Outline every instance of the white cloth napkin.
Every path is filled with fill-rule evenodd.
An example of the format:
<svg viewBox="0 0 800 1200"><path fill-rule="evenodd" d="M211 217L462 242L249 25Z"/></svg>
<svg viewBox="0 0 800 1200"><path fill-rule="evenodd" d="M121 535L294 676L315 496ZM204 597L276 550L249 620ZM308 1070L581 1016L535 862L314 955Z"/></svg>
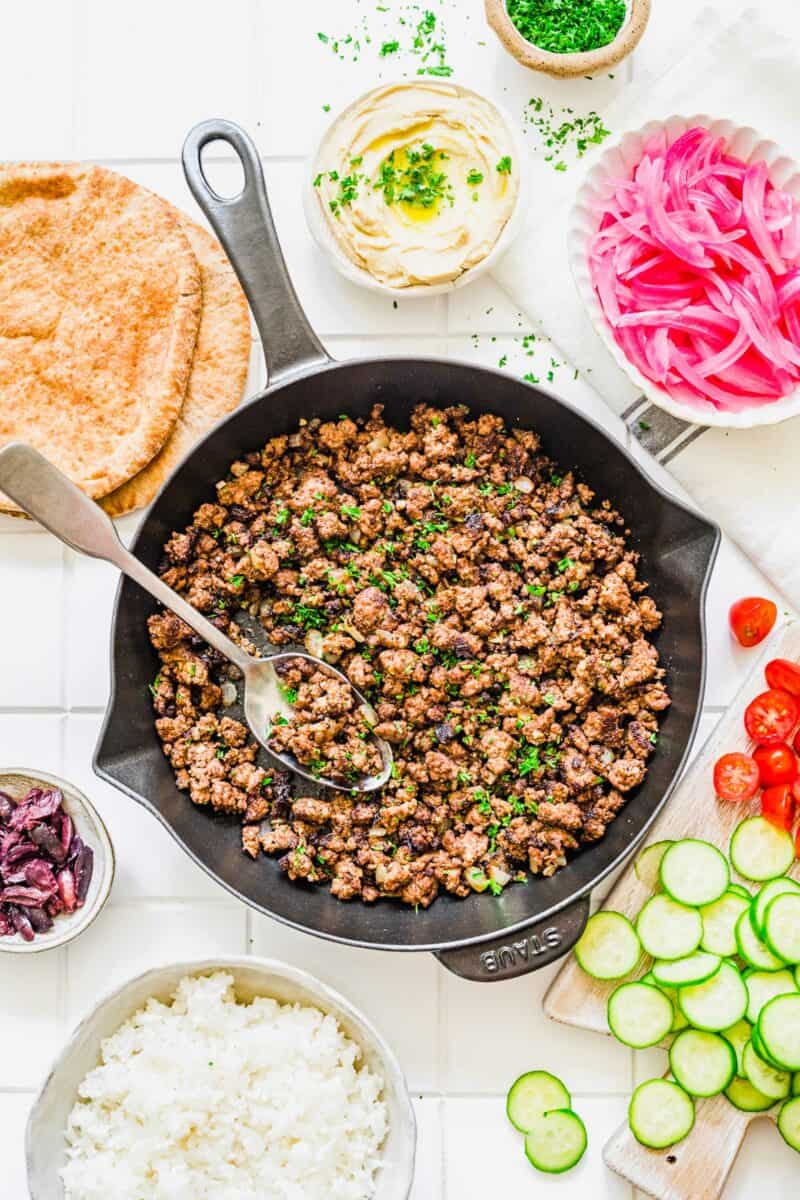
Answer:
<svg viewBox="0 0 800 1200"><path fill-rule="evenodd" d="M652 408L639 426L646 406L637 389L614 363L592 328L574 286L567 259L566 234L569 210L582 172L556 173L548 164L536 163L530 218L517 244L493 272L497 281L528 316L541 324L564 355L578 367L611 408L625 419L636 438L665 465L707 515L716 520L796 608L800 602L800 418L769 427L743 431L690 427ZM614 133L637 128L649 120L678 115L706 114L752 126L800 160L800 124L797 101L800 90L800 61L792 44L768 29L757 14L749 12L728 23L710 11L703 11L689 30L661 51L654 66L627 86L601 115ZM602 148L593 149L582 161L589 167Z"/></svg>

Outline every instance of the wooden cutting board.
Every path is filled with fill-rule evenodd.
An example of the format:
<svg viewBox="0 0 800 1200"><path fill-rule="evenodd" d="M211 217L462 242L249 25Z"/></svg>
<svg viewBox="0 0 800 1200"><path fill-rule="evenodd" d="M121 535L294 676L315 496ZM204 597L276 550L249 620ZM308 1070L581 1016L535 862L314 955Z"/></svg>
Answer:
<svg viewBox="0 0 800 1200"><path fill-rule="evenodd" d="M720 1196L751 1121L768 1115L774 1122L776 1109L767 1114L747 1114L736 1109L722 1096L696 1102L696 1123L691 1133L680 1143L664 1151L648 1150L636 1141L625 1122L604 1147L606 1165L656 1200L713 1200ZM681 781L667 806L641 845L665 839L700 837L716 844L727 853L732 830L746 816L759 811L758 797L744 805L716 801L711 780L714 763L723 753L751 748L742 722L746 705L765 688L764 666L776 656L800 661L800 624L791 624L771 639L755 659L752 672L725 715ZM555 1021L610 1035L606 1017L607 1000L618 983L596 981L584 973L571 955L545 995L544 1010ZM634 918L651 893L635 876L633 858L604 902L604 907ZM652 960L644 958L636 974L643 976ZM800 862L795 862L791 874L800 879Z"/></svg>

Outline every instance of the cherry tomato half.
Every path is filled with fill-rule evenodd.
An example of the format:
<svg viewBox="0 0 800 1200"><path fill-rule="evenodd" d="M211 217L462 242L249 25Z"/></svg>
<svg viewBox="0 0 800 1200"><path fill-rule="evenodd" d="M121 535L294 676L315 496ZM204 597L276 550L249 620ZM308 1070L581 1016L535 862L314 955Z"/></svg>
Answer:
<svg viewBox="0 0 800 1200"><path fill-rule="evenodd" d="M749 736L760 745L771 745L786 741L794 729L800 717L800 707L795 699L788 693L775 689L770 689L756 697L747 707L744 717L745 728Z"/></svg>
<svg viewBox="0 0 800 1200"><path fill-rule="evenodd" d="M765 789L761 797L762 816L780 828L790 831L793 825L796 803L792 787L788 785L781 785Z"/></svg>
<svg viewBox="0 0 800 1200"><path fill-rule="evenodd" d="M723 755L715 765L713 775L714 789L719 798L728 801L741 801L749 799L755 795L760 783L759 769L753 758L743 753L736 752Z"/></svg>
<svg viewBox="0 0 800 1200"><path fill-rule="evenodd" d="M796 810L800 811L800 776L792 782L792 792L794 797Z"/></svg>
<svg viewBox="0 0 800 1200"><path fill-rule="evenodd" d="M796 757L791 747L783 743L758 746L753 754L753 758L758 766L761 785L765 787L792 783L798 775L798 765Z"/></svg>
<svg viewBox="0 0 800 1200"><path fill-rule="evenodd" d="M796 697L800 697L800 665L789 660L783 659L774 659L768 663L765 669L766 680L769 687L787 692Z"/></svg>
<svg viewBox="0 0 800 1200"><path fill-rule="evenodd" d="M773 601L760 597L748 597L736 601L731 607L729 614L729 622L732 632L743 647L751 647L761 642L773 628L777 618L777 607Z"/></svg>

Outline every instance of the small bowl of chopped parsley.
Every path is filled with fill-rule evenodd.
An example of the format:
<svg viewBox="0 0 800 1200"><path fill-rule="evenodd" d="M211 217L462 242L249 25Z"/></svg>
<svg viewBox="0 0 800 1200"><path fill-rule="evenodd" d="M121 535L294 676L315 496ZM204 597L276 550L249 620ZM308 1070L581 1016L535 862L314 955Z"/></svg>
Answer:
<svg viewBox="0 0 800 1200"><path fill-rule="evenodd" d="M564 77L585 76L616 65L635 48L643 34L650 16L651 0L485 0L487 20L506 49L524 65L551 75Z"/></svg>

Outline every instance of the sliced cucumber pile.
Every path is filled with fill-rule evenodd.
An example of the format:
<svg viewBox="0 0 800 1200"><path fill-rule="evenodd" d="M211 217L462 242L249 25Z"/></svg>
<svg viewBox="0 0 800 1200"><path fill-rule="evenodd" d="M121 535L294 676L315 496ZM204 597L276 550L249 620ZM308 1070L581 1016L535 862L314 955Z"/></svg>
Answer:
<svg viewBox="0 0 800 1200"><path fill-rule="evenodd" d="M572 1168L580 1161L587 1147L587 1134L582 1120L571 1108L571 1097L563 1082L549 1072L538 1070L524 1073L512 1085L507 1095L506 1110L509 1122L524 1135L524 1146L526 1157L535 1168L545 1173L560 1174Z"/></svg>
<svg viewBox="0 0 800 1200"><path fill-rule="evenodd" d="M593 917L575 951L580 964L593 978L622 980L609 997L607 1013L610 1030L622 1044L639 1049L673 1039L669 1050L671 1078L650 1080L636 1088L629 1107L630 1128L642 1145L661 1150L685 1138L694 1124L694 1098L723 1094L734 1107L750 1113L766 1111L781 1102L778 1124L787 1144L800 1151L800 884L785 875L796 859L792 837L759 816L742 820L731 837L729 860L713 845L697 838L653 843L638 855L636 877L655 893L644 904L633 923L620 913L600 912ZM740 882L731 882L731 870L762 886L754 893ZM647 968L641 951L655 960L639 980L629 978Z"/></svg>

